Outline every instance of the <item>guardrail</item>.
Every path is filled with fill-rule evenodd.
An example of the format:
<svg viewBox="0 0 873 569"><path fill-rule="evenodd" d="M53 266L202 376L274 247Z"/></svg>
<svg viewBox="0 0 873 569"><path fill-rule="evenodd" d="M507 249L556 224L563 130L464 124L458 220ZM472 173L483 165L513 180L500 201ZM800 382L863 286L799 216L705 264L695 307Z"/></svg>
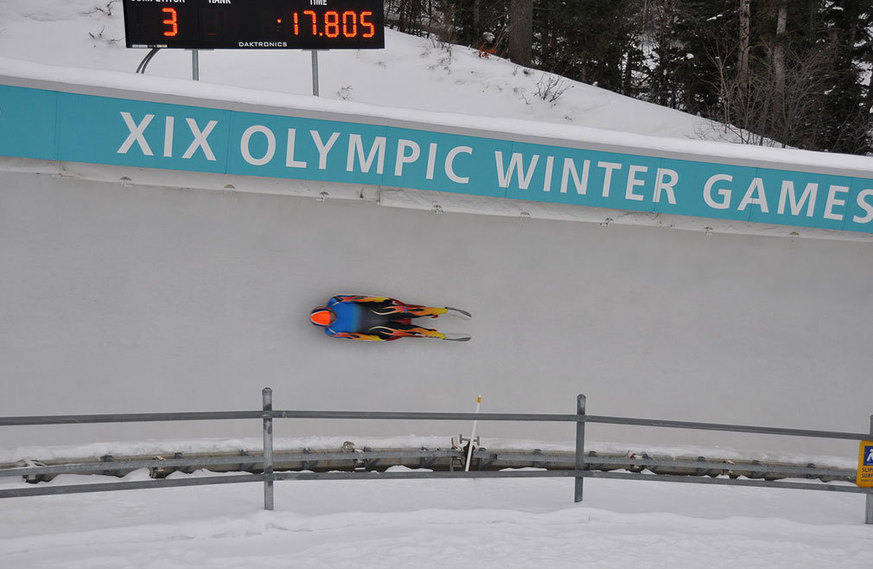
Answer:
<svg viewBox="0 0 873 569"><path fill-rule="evenodd" d="M861 441L873 437L873 415L870 420L870 433L860 433L591 415L586 413L586 397L578 395L576 414L463 413L334 411L273 410L271 388L263 388L263 409L255 411L111 414L0 417L0 427L7 426L218 420L262 420L263 450L261 456L205 457L123 461L45 466L39 465L0 469L0 477L19 476L36 476L62 472L112 471L132 468L183 467L245 463L262 466L262 472L201 478L183 478L5 489L0 490L0 498L166 487L175 487L258 482L264 484L264 509L272 510L274 506L274 482L278 480L403 479L420 478L527 478L566 477L574 479L574 501L582 501L584 478L599 478L799 489L866 494L865 522L873 525L873 488L815 482L692 476L676 474L659 474L656 470L674 467L699 467L707 470L736 468L736 463L663 460L646 457L614 458L585 455L585 424L593 423L745 433ZM273 447L273 423L274 419L394 420L568 422L576 424L576 447L573 456L573 468L559 470L435 471L380 472L369 470L345 472L276 471ZM820 476L846 473L822 468L755 464L755 472L778 472L801 476ZM422 451L403 453L426 460L465 454L451 451ZM567 458L546 454L535 457L545 466ZM478 450L473 456L480 461L494 458L497 454ZM354 455L358 459L377 459L388 455L377 453ZM634 471L614 472L607 467L611 464L620 467L635 466ZM647 468L655 474L642 474ZM307 459L307 454L294 458ZM340 453L336 458L348 457Z"/></svg>

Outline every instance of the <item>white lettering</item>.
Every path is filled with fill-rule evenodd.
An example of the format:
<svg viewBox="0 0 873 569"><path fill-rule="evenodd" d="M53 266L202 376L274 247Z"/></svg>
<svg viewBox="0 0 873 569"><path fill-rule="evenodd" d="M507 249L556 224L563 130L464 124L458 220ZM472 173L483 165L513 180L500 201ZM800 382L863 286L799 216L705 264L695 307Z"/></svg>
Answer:
<svg viewBox="0 0 873 569"><path fill-rule="evenodd" d="M375 137L369 153L365 160L362 138L359 134L351 134L349 143L347 159L346 171L352 172L354 167L354 160L356 155L361 166L361 173L368 173L378 154L378 159L376 171L379 175L383 173L386 143L386 137Z"/></svg>
<svg viewBox="0 0 873 569"><path fill-rule="evenodd" d="M587 191L587 186L590 167L590 160L584 160L583 163L581 178L577 171L575 161L571 158L565 158L563 168L560 192L566 194L570 176L572 176L575 186L576 191L578 195L586 195Z"/></svg>
<svg viewBox="0 0 873 569"><path fill-rule="evenodd" d="M319 153L319 169L324 170L326 169L326 165L328 154L340 135L340 132L333 132L330 137L326 145L322 140L319 132L315 130L310 130L311 135Z"/></svg>
<svg viewBox="0 0 873 569"><path fill-rule="evenodd" d="M285 166L291 168L307 168L307 162L295 160L296 134L296 129L290 128L289 127L287 137L286 160Z"/></svg>
<svg viewBox="0 0 873 569"><path fill-rule="evenodd" d="M853 218L853 222L858 223L868 223L873 220L873 204L866 201L867 197L873 196L873 189L866 189L861 191L860 191L857 197L857 203L866 213L865 217L855 216Z"/></svg>
<svg viewBox="0 0 873 569"><path fill-rule="evenodd" d="M244 42L240 41L242 42L238 42L238 48L284 48L288 46L288 43L284 41L268 41L266 42L262 41Z"/></svg>
<svg viewBox="0 0 873 569"><path fill-rule="evenodd" d="M455 183L465 184L469 183L469 177L461 177L456 174L453 167L453 163L456 156L461 153L473 155L473 148L466 146L458 146L450 150L445 161L445 171L448 178Z"/></svg>
<svg viewBox="0 0 873 569"><path fill-rule="evenodd" d="M636 178L636 173L643 173L647 172L648 168L644 166L631 165L629 168L628 179L626 189L625 198L630 200L641 201L645 198L643 195L634 193L634 188L637 186L641 186L645 184L645 181Z"/></svg>
<svg viewBox="0 0 873 569"><path fill-rule="evenodd" d="M619 170L623 167L620 163L602 162L598 162L597 166L601 168L605 169L602 196L609 198L612 174L613 170Z"/></svg>
<svg viewBox="0 0 873 569"><path fill-rule="evenodd" d="M410 140L400 139L398 141L395 165L394 175L398 177L402 175L403 165L417 161L420 155L420 146L415 142ZM407 155L404 151L408 149L412 152Z"/></svg>
<svg viewBox="0 0 873 569"><path fill-rule="evenodd" d="M805 187L799 201L796 199L794 183L790 180L783 180L782 184L778 209L779 214L785 213L786 201L790 206L791 214L795 216L800 215L804 204L808 202L806 216L811 217L813 216L815 204L817 196L818 187L818 183L808 183Z"/></svg>
<svg viewBox="0 0 873 569"><path fill-rule="evenodd" d="M174 116L166 116L165 119L164 147L163 152L163 157L172 157L173 153L173 144L174 122Z"/></svg>
<svg viewBox="0 0 873 569"><path fill-rule="evenodd" d="M539 155L534 155L532 158L526 173L524 172L523 157L521 153L513 153L508 166L505 170L503 160L503 155L501 151L495 151L495 155L499 185L503 188L508 188L511 182L513 176L513 172L517 173L519 189L527 190L539 159Z"/></svg>
<svg viewBox="0 0 873 569"><path fill-rule="evenodd" d="M764 193L763 180L759 177L755 177L749 186L745 194L738 207L738 211L744 211L747 206L751 204L758 205L760 208L762 213L768 213L768 205L765 192Z"/></svg>
<svg viewBox="0 0 873 569"><path fill-rule="evenodd" d="M544 192L550 192L553 170L554 156L548 156L546 160L546 164L544 180L543 189Z"/></svg>
<svg viewBox="0 0 873 569"><path fill-rule="evenodd" d="M842 199L837 198L836 193L845 193L849 191L850 187L843 186L831 185L829 189L825 207L824 216L826 219L837 220L842 220L844 216L840 213L834 213L832 209L836 206L844 206L846 202Z"/></svg>
<svg viewBox="0 0 873 569"><path fill-rule="evenodd" d="M245 161L250 164L256 166L261 166L270 162L275 154L276 146L276 141L274 133L268 127L261 125L253 125L246 129L242 135L240 141L240 151ZM262 134L266 137L267 143L267 147L266 151L262 157L258 158L253 157L250 150L250 143L251 137L256 133Z"/></svg>
<svg viewBox="0 0 873 569"><path fill-rule="evenodd" d="M194 137L194 139L182 157L184 159L190 159L199 147L201 148L206 158L211 161L217 160L208 143L207 138L214 128L218 123L215 119L208 122L206 127L202 132L193 118L185 118Z"/></svg>
<svg viewBox="0 0 873 569"><path fill-rule="evenodd" d="M126 154L135 142L139 145L140 149L145 156L154 156L143 134L145 130L155 115L151 114L146 114L139 124L135 123L130 113L126 112L121 112L122 117L129 130L129 135L116 152L120 154Z"/></svg>
<svg viewBox="0 0 873 569"><path fill-rule="evenodd" d="M426 173L426 179L433 180L434 176L435 164L438 146L437 143L430 143L429 147L427 168Z"/></svg>
<svg viewBox="0 0 873 569"><path fill-rule="evenodd" d="M717 194L722 197L722 202L715 202L712 196L712 189L716 182L723 181L732 182L732 176L725 174L718 174L710 177L707 181L704 188L704 202L710 207L716 209L726 209L730 207L731 195L731 189L722 189L718 190Z"/></svg>
<svg viewBox="0 0 873 569"><path fill-rule="evenodd" d="M677 172L671 169L664 169L658 168L656 175L656 183L653 196L653 201L659 204L662 191L667 193L668 197L668 203L675 205L676 201L674 190L674 186L678 182L679 176ZM670 181L665 180L665 176L669 176Z"/></svg>

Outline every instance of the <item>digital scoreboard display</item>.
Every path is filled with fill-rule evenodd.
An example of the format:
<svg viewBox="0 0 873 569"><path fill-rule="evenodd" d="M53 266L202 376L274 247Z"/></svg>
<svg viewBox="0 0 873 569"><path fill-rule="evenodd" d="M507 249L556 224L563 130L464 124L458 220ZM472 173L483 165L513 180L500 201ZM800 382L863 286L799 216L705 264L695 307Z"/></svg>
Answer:
<svg viewBox="0 0 873 569"><path fill-rule="evenodd" d="M382 0L123 0L126 41L127 48L232 49L384 49L384 17Z"/></svg>

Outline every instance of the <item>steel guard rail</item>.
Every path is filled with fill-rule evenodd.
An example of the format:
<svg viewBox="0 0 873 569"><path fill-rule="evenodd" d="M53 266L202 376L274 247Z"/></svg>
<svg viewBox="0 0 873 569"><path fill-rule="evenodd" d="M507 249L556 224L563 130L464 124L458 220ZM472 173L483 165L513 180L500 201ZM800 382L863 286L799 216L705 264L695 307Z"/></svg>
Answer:
<svg viewBox="0 0 873 569"><path fill-rule="evenodd" d="M493 413L387 412L346 411L273 410L269 411L231 411L209 412L151 413L0 417L0 426L16 426L145 422L262 419L266 417L290 419L360 419L383 420L473 420L526 422L566 422L615 424L631 426L645 426L699 430L706 430L851 440L863 440L871 436L867 433L844 432L683 421L612 416L556 414Z"/></svg>
<svg viewBox="0 0 873 569"><path fill-rule="evenodd" d="M831 431L624 417L589 415L585 413L586 399L584 395L577 396L577 414L484 413L396 412L273 410L271 388L262 389L263 409L255 411L104 414L0 417L0 427L44 425L260 419L263 423L263 457L252 456L247 459L251 464L263 464L263 473L197 478L55 486L0 490L0 498L137 489L156 487L178 487L251 482L264 482L264 508L271 511L274 506L274 480L310 480L448 478L525 478L570 477L575 479L574 499L577 503L583 499L583 479L588 478L603 478L629 480L650 480L708 484L818 490L866 494L865 522L873 525L873 488L829 484L746 479L704 478L676 475L651 475L627 472L600 472L587 469L584 445L586 423L593 423L731 432L862 441L873 438L873 415L869 433ZM274 472L272 423L274 419L392 420L554 422L576 423L575 470L447 472ZM25 468L7 469L5 476L57 471L59 467L32 466ZM172 462L182 465L204 464L205 459L179 459ZM114 463L107 462L100 465L104 470L112 470ZM660 465L669 463L649 460L646 465ZM215 464L215 459L209 459L208 463Z"/></svg>

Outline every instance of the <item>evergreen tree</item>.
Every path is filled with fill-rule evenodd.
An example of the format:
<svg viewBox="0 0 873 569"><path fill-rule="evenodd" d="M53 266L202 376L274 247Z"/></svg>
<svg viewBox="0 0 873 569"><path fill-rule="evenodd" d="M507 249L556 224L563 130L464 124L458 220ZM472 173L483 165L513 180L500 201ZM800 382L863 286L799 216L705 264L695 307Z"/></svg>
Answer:
<svg viewBox="0 0 873 569"><path fill-rule="evenodd" d="M721 120L730 120L729 113L725 112L722 94L728 84L736 79L739 47L739 3L735 0L679 0L675 18L666 37L669 44L661 49L668 55L665 65L657 70L670 78L669 89L674 95L677 108L687 112Z"/></svg>
<svg viewBox="0 0 873 569"><path fill-rule="evenodd" d="M631 20L627 16L628 2L592 0L538 0L534 7L534 62L542 69L618 92L624 92L628 82L626 78L626 65L640 60L639 40L635 33Z"/></svg>
<svg viewBox="0 0 873 569"><path fill-rule="evenodd" d="M870 37L871 9L869 0L845 0L826 4L823 15L826 32L824 47L830 55L832 64L827 76L827 84L823 96L823 106L831 120L823 122L818 145L820 149L838 152L865 153L871 150L871 125L866 88L861 84L862 72L861 64L868 58L873 44Z"/></svg>

